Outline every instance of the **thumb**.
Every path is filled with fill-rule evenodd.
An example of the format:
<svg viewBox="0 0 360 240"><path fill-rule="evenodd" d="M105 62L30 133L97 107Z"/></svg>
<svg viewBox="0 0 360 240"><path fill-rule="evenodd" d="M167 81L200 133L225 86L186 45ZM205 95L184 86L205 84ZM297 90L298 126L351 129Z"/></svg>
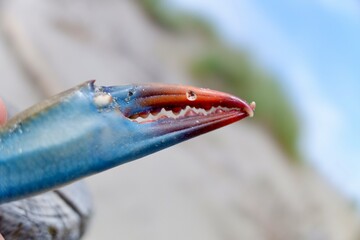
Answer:
<svg viewBox="0 0 360 240"><path fill-rule="evenodd" d="M4 124L6 122L7 118L7 111L4 103L0 97L0 125ZM1 240L1 237L0 239Z"/></svg>

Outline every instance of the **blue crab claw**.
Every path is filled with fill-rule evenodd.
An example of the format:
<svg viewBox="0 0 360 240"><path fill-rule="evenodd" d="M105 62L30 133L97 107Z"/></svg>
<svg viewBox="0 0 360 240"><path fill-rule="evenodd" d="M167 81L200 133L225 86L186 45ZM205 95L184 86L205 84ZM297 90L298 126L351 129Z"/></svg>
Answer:
<svg viewBox="0 0 360 240"><path fill-rule="evenodd" d="M249 104L231 95L211 90L185 86L153 84L104 87L98 87L94 85L94 81L89 81L43 102L18 115L0 129L0 203L18 199L46 191L79 179L144 156L252 115L255 107L254 103Z"/></svg>

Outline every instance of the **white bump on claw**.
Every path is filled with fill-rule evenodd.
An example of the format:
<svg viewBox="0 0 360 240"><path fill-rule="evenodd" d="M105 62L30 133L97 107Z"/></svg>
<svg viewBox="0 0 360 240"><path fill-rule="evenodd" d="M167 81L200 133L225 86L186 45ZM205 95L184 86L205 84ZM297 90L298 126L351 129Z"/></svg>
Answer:
<svg viewBox="0 0 360 240"><path fill-rule="evenodd" d="M186 95L188 100L191 101L195 101L197 98L197 96L195 92L191 90L187 91Z"/></svg>
<svg viewBox="0 0 360 240"><path fill-rule="evenodd" d="M101 94L97 94L94 98L94 102L97 107L105 107L109 105L112 101L112 96L108 94L104 93L99 93Z"/></svg>

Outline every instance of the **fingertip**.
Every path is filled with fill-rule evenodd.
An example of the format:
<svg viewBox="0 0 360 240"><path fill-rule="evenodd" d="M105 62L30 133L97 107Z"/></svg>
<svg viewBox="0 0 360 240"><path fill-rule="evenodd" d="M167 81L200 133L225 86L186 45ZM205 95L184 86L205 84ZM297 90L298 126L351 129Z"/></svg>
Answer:
<svg viewBox="0 0 360 240"><path fill-rule="evenodd" d="M4 103L0 97L0 125L4 124L6 122L7 118L7 111ZM0 239L1 240L1 237Z"/></svg>

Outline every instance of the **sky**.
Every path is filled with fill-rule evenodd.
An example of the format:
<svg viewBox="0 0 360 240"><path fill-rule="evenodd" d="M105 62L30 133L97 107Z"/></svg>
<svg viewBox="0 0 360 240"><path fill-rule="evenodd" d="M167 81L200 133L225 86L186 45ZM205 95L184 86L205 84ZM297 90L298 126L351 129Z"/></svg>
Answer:
<svg viewBox="0 0 360 240"><path fill-rule="evenodd" d="M194 12L203 16L211 22L222 36L232 44L237 45L250 51L256 60L279 77L301 116L302 129L300 148L311 163L341 191L360 204L360 93L360 1L354 0L296 0L292 1L282 0L196 0L167 0L178 8Z"/></svg>

